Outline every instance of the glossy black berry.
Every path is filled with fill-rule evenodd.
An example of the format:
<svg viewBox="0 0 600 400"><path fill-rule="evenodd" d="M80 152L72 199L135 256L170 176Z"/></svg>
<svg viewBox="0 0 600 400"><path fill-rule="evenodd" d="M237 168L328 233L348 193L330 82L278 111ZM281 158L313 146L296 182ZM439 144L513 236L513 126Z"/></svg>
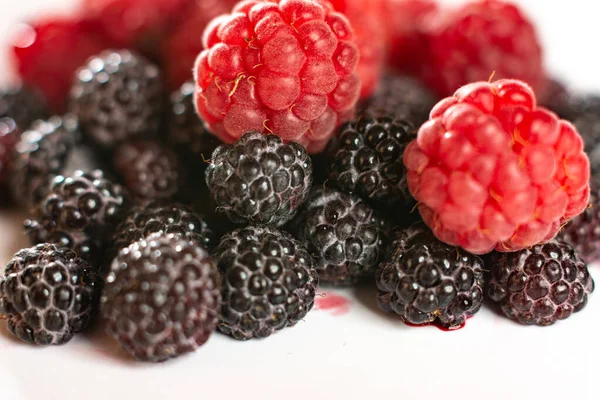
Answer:
<svg viewBox="0 0 600 400"><path fill-rule="evenodd" d="M225 235L215 251L215 257L223 279L223 304L219 328L222 332L239 340L267 337L279 330L294 325L305 317L313 306L318 280L312 258L302 244L286 233L265 226L249 226Z"/></svg>
<svg viewBox="0 0 600 400"><path fill-rule="evenodd" d="M361 106L363 112L367 115L373 117L390 116L395 119L409 121L417 128L428 119L430 111L436 103L436 96L417 80L408 76L398 75L387 75L382 81L377 92Z"/></svg>
<svg viewBox="0 0 600 400"><path fill-rule="evenodd" d="M577 254L571 246L558 240L554 240L547 243L513 253L492 253L486 260L486 266L490 273L490 278L487 287L487 296L499 305L506 316L523 324L546 326L567 318L584 308L588 300L588 296L594 291L594 282L585 263Z"/></svg>
<svg viewBox="0 0 600 400"><path fill-rule="evenodd" d="M277 135L264 135L258 132L246 133L236 144L219 146L212 155L211 161L206 171L206 182L219 210L226 213L231 220L238 223L244 222L279 226L292 219L309 192L312 182L312 163L304 147L296 143L285 144Z"/></svg>
<svg viewBox="0 0 600 400"><path fill-rule="evenodd" d="M585 146L585 150L589 157L591 170L594 175L600 173L600 96L591 95L572 99L572 105L573 121L576 127L584 141Z"/></svg>
<svg viewBox="0 0 600 400"><path fill-rule="evenodd" d="M221 304L220 277L214 260L205 249L198 244L174 234L155 233L121 250L112 264L101 300L102 317L107 321L107 330L127 352L141 361L161 362L193 351L204 344L217 327L219 310Z"/></svg>
<svg viewBox="0 0 600 400"><path fill-rule="evenodd" d="M91 323L96 314L100 282L90 266L72 251L49 244L41 244L34 247L19 251L8 264L0 281L0 317L6 318L9 331L23 341L40 345L56 345L68 342L74 334L82 331Z"/></svg>
<svg viewBox="0 0 600 400"><path fill-rule="evenodd" d="M479 257L445 244L436 239L426 226L418 224L395 233L396 237L385 260L378 268L376 281L378 289L378 302L383 311L397 313L403 321L416 325L435 324L445 328L451 329L460 327L481 308L483 300L483 261Z"/></svg>
<svg viewBox="0 0 600 400"><path fill-rule="evenodd" d="M160 202L155 202L144 206L135 207L129 214L129 215L117 228L114 242L114 246L117 251L129 246L129 245L146 237L151 234L160 232L177 234L195 241L207 249L211 251L216 244L216 239L215 234L206 222L206 218L194 212L189 208L183 205Z"/></svg>
<svg viewBox="0 0 600 400"><path fill-rule="evenodd" d="M106 178L101 171L96 170L89 172L78 171L70 177L59 176L55 178L53 185L49 193L36 209L31 219L27 219L24 224L27 233L32 243L55 243L74 250L81 256L95 265L99 262L112 235L116 226L124 217L129 204L122 187Z"/></svg>
<svg viewBox="0 0 600 400"><path fill-rule="evenodd" d="M149 200L168 199L173 197L179 192L184 180L184 171L179 162L175 153L157 141L144 140L142 141L130 141L120 144L114 154L113 164L116 171L121 176L126 187L132 195L140 199Z"/></svg>
<svg viewBox="0 0 600 400"><path fill-rule="evenodd" d="M565 226L561 230L558 237L572 246L575 250L587 263L591 263L600 259L600 186L596 178L591 181L590 204L582 213L575 217Z"/></svg>
<svg viewBox="0 0 600 400"><path fill-rule="evenodd" d="M340 128L339 135L333 150L333 157L330 178L340 190L358 195L384 210L392 207L395 215L403 214L407 218L414 205L414 200L410 194L407 184L407 173L403 163L403 157L406 146L416 137L416 133L410 123L385 117L376 118L362 117L355 121L347 123Z"/></svg>
<svg viewBox="0 0 600 400"><path fill-rule="evenodd" d="M39 92L21 85L0 89L0 119L8 117L15 121L21 131L25 131L29 128L30 124L39 119L43 119L48 116L47 112L46 103Z"/></svg>
<svg viewBox="0 0 600 400"><path fill-rule="evenodd" d="M55 176L63 173L63 170L71 152L80 137L77 120L70 114L63 117L52 117L45 121L37 121L32 124L29 130L23 133L15 147L9 180L14 201L25 209L30 209L38 204L46 196Z"/></svg>
<svg viewBox="0 0 600 400"><path fill-rule="evenodd" d="M382 218L366 203L359 198L333 189L315 188L311 193L301 211L291 224L290 229L302 243L306 243L308 250L316 259L316 266L321 283L332 285L348 285L372 274L384 255L386 239L389 233L387 222Z"/></svg>
<svg viewBox="0 0 600 400"><path fill-rule="evenodd" d="M213 152L221 142L205 128L204 123L195 110L194 97L195 85L192 80L183 84L180 88L171 94L170 102L170 106L168 118L169 126L167 133L167 140L168 144L188 161L194 158L200 164L208 165L202 160L209 160Z"/></svg>
<svg viewBox="0 0 600 400"><path fill-rule="evenodd" d="M87 136L98 145L110 148L127 139L152 137L158 134L163 110L163 90L159 68L143 57L127 50L106 50L98 55L90 58L85 65L77 71L75 81L70 93L70 109L79 119L82 128Z"/></svg>

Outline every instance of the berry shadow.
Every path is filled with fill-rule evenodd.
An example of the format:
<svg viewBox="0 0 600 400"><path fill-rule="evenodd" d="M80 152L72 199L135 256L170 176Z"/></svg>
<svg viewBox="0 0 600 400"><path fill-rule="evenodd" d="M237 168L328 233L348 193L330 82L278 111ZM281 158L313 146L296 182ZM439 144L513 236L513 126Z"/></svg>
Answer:
<svg viewBox="0 0 600 400"><path fill-rule="evenodd" d="M498 317L502 319L507 319L506 315L502 312L501 307L486 296L484 296L483 304L483 308L484 308L490 312L496 317Z"/></svg>
<svg viewBox="0 0 600 400"><path fill-rule="evenodd" d="M147 368L162 367L164 363L168 363L168 365L172 365L178 362L184 362L189 357L195 356L194 352L172 359L157 363L138 361L121 347L116 340L106 333L106 323L100 322L95 324L87 330L79 335L79 340L86 342L87 346L86 350L100 356L113 362L117 362L123 366L139 368Z"/></svg>
<svg viewBox="0 0 600 400"><path fill-rule="evenodd" d="M354 296L359 304L360 304L389 323L394 325L399 328L408 328L399 317L393 314L387 313L380 309L377 299L377 289L374 284L362 283L352 289Z"/></svg>
<svg viewBox="0 0 600 400"><path fill-rule="evenodd" d="M87 342L92 349L90 350L108 359L130 366L141 365L141 363L136 361L111 337L105 332L105 324L101 323L96 323L80 335L80 340Z"/></svg>

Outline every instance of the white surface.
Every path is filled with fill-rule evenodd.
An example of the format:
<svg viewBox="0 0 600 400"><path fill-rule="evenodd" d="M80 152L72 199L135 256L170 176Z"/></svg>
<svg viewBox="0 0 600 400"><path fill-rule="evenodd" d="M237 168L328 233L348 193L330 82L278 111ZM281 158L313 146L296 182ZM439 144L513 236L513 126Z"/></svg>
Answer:
<svg viewBox="0 0 600 400"><path fill-rule="evenodd" d="M597 374L600 357L600 293L593 295L587 308L567 321L549 328L523 327L484 309L460 331L445 333L433 328L409 328L394 318L377 311L373 287L335 292L350 299L349 312L316 310L295 328L285 330L265 340L238 342L217 334L202 349L191 355L160 365L132 363L101 330L77 337L66 346L40 349L24 345L12 339L0 327L0 400L26 400L193 399L307 399L397 399L474 399L481 400L532 399L598 399L600 391ZM539 24L545 45L549 68L580 88L600 89L599 57L594 40L600 32L597 17L600 5L591 0L522 0L522 4ZM11 24L27 15L35 15L58 4L62 10L73 0L0 0L0 46L5 46ZM21 216L0 214L0 266L17 250L25 245L20 228ZM591 273L600 280L600 267L595 267ZM0 72L7 73L7 63L2 62Z"/></svg>

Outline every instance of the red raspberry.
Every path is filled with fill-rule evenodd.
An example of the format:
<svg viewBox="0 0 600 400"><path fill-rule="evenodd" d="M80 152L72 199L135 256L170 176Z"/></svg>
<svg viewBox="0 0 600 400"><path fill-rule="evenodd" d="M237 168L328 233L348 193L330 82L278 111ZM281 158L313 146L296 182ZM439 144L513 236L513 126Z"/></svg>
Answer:
<svg viewBox="0 0 600 400"><path fill-rule="evenodd" d="M543 93L546 80L542 57L542 52L536 31L533 25L515 5L497 0L474 1L462 7L446 14L444 18L436 18L434 26L429 26L426 34L428 43L424 45L424 50L427 54L428 60L420 66L420 77L441 96L449 95L462 86L471 82L486 80L494 73L495 79L517 79L525 81L538 93Z"/></svg>
<svg viewBox="0 0 600 400"><path fill-rule="evenodd" d="M270 1L248 0L237 4L232 14L212 20L204 34L205 49L198 57L195 68L195 78L198 86L196 104L198 112L214 133L224 142L233 142L249 131L272 132L287 141L295 141L305 146L310 153L321 152L339 124L351 119L360 91L360 80L354 71L359 57L352 30L347 18L328 7L311 0L276 0Z"/></svg>
<svg viewBox="0 0 600 400"><path fill-rule="evenodd" d="M378 85L383 70L386 51L385 32L385 27L381 20L385 17L383 0L329 0L335 10L345 15L348 19L353 27L356 38L356 44L360 54L360 58L356 68L356 71L362 82L361 93L361 98L367 98L373 94ZM325 2L328 0L319 0Z"/></svg>
<svg viewBox="0 0 600 400"><path fill-rule="evenodd" d="M84 0L83 7L86 14L99 22L99 26L103 33L114 41L116 47L126 49L134 49L151 58L155 58L158 49L157 44L161 39L177 22L185 17L187 10L194 5L194 0Z"/></svg>
<svg viewBox="0 0 600 400"><path fill-rule="evenodd" d="M385 20L387 25L388 57L388 63L395 68L406 73L417 74L426 62L424 58L427 52L425 52L427 27L434 17L438 17L439 7L435 1L431 0L385 0Z"/></svg>
<svg viewBox="0 0 600 400"><path fill-rule="evenodd" d="M98 34L99 28L95 22L88 20L78 20L64 17L55 19L38 21L19 31L12 44L12 50L15 56L16 68L25 84L38 89L44 93L50 107L56 112L63 112L71 85L74 72L91 56L107 48L112 47L113 42Z"/></svg>
<svg viewBox="0 0 600 400"><path fill-rule="evenodd" d="M201 38L206 27L210 21L221 14L228 13L238 0L204 0L197 2L186 17L165 39L162 46L162 57L167 84L170 90L176 90L182 85L193 78L192 70L195 61L198 55L204 48Z"/></svg>
<svg viewBox="0 0 600 400"><path fill-rule="evenodd" d="M501 80L493 83L479 82L462 87L454 95L439 102L431 112L430 120L420 128L417 139L408 145L404 154L404 162L407 168L409 189L419 204L421 216L439 239L451 245L457 245L475 254L483 254L495 249L502 252L520 250L552 239L563 224L583 211L588 205L590 169L589 161L583 150L583 142L575 127L544 108L538 107L536 97L529 86L518 80Z"/></svg>

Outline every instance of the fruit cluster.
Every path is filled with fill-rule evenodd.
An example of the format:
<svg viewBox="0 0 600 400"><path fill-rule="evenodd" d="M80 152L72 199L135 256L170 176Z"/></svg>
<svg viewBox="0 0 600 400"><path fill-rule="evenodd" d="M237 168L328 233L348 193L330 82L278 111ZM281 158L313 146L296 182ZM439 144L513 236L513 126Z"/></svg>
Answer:
<svg viewBox="0 0 600 400"><path fill-rule="evenodd" d="M486 296L508 317L524 324L550 325L583 309L595 287L586 264L600 258L600 193L594 173L600 172L600 99L574 94L546 76L535 27L516 6L501 0L474 1L456 8L443 7L430 0L231 0L85 0L73 17L33 22L16 40L13 49L21 84L0 92L0 191L30 214L23 224L33 247L17 252L0 277L0 316L14 335L27 342L44 345L65 343L99 318L106 321L107 331L136 359L159 362L196 350L217 330L238 340L267 337L304 319L314 304L318 285L349 286L366 280L376 284L379 306L409 324L457 329L480 310Z"/></svg>

